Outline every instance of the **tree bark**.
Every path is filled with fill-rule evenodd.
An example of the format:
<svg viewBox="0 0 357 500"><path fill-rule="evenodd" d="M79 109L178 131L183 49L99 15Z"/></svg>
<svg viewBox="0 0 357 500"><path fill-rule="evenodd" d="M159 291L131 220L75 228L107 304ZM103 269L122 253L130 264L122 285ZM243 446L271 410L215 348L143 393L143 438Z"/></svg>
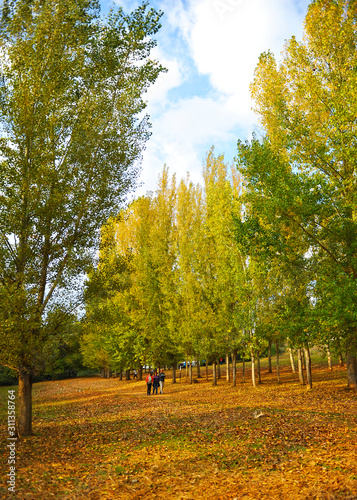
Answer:
<svg viewBox="0 0 357 500"><path fill-rule="evenodd" d="M185 364L185 373L186 381L187 383L188 373L188 363L186 359Z"/></svg>
<svg viewBox="0 0 357 500"><path fill-rule="evenodd" d="M189 369L189 383L192 384L192 362L190 362Z"/></svg>
<svg viewBox="0 0 357 500"><path fill-rule="evenodd" d="M344 365L343 357L341 352L339 352L339 366L341 367L345 366Z"/></svg>
<svg viewBox="0 0 357 500"><path fill-rule="evenodd" d="M277 376L277 381L279 385L280 383L280 368L279 361L280 356L279 349L279 342L276 342L276 358Z"/></svg>
<svg viewBox="0 0 357 500"><path fill-rule="evenodd" d="M175 384L176 382L176 363L174 363L173 366L172 379L172 383Z"/></svg>
<svg viewBox="0 0 357 500"><path fill-rule="evenodd" d="M342 352L340 341L341 340L337 339L337 347L339 359L339 366L342 367L344 366L344 364Z"/></svg>
<svg viewBox="0 0 357 500"><path fill-rule="evenodd" d="M213 381L212 383L215 387L217 384L217 363L215 360L213 363Z"/></svg>
<svg viewBox="0 0 357 500"><path fill-rule="evenodd" d="M233 352L232 355L232 367L233 383L233 387L237 386L236 385L236 360L237 356L236 352Z"/></svg>
<svg viewBox="0 0 357 500"><path fill-rule="evenodd" d="M296 370L294 358L292 349L289 346L289 353L291 365L292 373L296 374Z"/></svg>
<svg viewBox="0 0 357 500"><path fill-rule="evenodd" d="M251 369L252 381L253 387L256 387L255 364L255 359L253 351L251 351Z"/></svg>
<svg viewBox="0 0 357 500"><path fill-rule="evenodd" d="M245 383L245 360L243 356L242 365L242 382Z"/></svg>
<svg viewBox="0 0 357 500"><path fill-rule="evenodd" d="M32 435L32 374L27 372L24 370L20 370L19 377L19 390L18 388L19 412L18 431L20 436L28 436Z"/></svg>
<svg viewBox="0 0 357 500"><path fill-rule="evenodd" d="M356 355L350 354L352 353L347 353L346 361L347 365L347 367L348 387L356 392L357 392L357 360Z"/></svg>
<svg viewBox="0 0 357 500"><path fill-rule="evenodd" d="M130 369L129 369L127 370L126 371L126 380L130 380Z"/></svg>
<svg viewBox="0 0 357 500"><path fill-rule="evenodd" d="M201 378L200 362L197 358L196 362L197 370L197 378Z"/></svg>
<svg viewBox="0 0 357 500"><path fill-rule="evenodd" d="M230 382L230 373L229 360L229 356L227 353L226 358L226 381L229 382Z"/></svg>
<svg viewBox="0 0 357 500"><path fill-rule="evenodd" d="M121 382L123 378L123 372L120 368L120 375L119 378Z"/></svg>
<svg viewBox="0 0 357 500"><path fill-rule="evenodd" d="M310 390L312 389L312 379L311 360L309 348L307 342L304 348L305 362L306 366L307 382L307 389Z"/></svg>
<svg viewBox="0 0 357 500"><path fill-rule="evenodd" d="M302 351L300 347L298 350L298 368L300 384L303 385L305 384L303 366L302 355Z"/></svg>
<svg viewBox="0 0 357 500"><path fill-rule="evenodd" d="M328 366L329 370L332 370L332 361L330 348L328 343L327 345L326 348L328 362Z"/></svg>
<svg viewBox="0 0 357 500"><path fill-rule="evenodd" d="M257 368L258 380L258 384L261 384L262 383L261 378L260 360L260 354L258 351L257 360Z"/></svg>
<svg viewBox="0 0 357 500"><path fill-rule="evenodd" d="M268 373L272 373L272 361L271 350L272 342L273 341L269 340L268 351Z"/></svg>

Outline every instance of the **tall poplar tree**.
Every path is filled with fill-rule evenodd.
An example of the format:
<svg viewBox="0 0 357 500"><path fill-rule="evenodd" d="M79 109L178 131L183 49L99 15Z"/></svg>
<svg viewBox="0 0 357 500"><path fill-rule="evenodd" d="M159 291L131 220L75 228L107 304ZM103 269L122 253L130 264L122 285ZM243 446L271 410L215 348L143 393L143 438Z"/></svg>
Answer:
<svg viewBox="0 0 357 500"><path fill-rule="evenodd" d="M356 72L357 60L356 45L357 3L345 0L313 0L309 6L305 21L304 38L300 43L294 37L287 42L282 62L278 65L270 51L260 56L252 88L252 94L256 102L256 108L267 134L263 143L253 140L251 146L240 145L242 169L247 181L252 181L260 191L262 203L270 214L282 226L290 226L303 235L309 247L309 253L325 268L330 267L329 279L335 299L320 304L320 313L327 317L334 304L339 304L339 313L333 315L336 319L336 331L344 333L347 351L348 384L357 390L357 311L354 305L357 301L357 234L356 211L356 127L355 123L357 82ZM342 298L347 289L351 309L345 310Z"/></svg>
<svg viewBox="0 0 357 500"><path fill-rule="evenodd" d="M212 267L213 273L210 277L210 300L215 314L216 322L216 339L222 354L235 353L241 348L242 334L244 327L244 314L242 305L244 278L244 259L236 242L235 235L235 218L240 217L241 205L237 188L234 184L234 180L230 178L229 171L222 155L216 157L212 149L207 156L203 172L204 180L205 210L205 234L211 253Z"/></svg>
<svg viewBox="0 0 357 500"><path fill-rule="evenodd" d="M0 108L1 135L0 148L0 362L19 372L19 434L30 435L32 428L32 377L45 342L50 332L45 327L47 313L59 290L71 287L75 276L85 269L92 257L100 226L117 208L135 181L138 160L149 134L147 117L139 121L137 116L146 106L141 96L162 70L159 64L149 59L150 50L156 44L152 38L160 26L160 14L144 4L127 16L121 9L112 10L105 22L100 19L98 0L17 0L4 3L0 34L1 65Z"/></svg>

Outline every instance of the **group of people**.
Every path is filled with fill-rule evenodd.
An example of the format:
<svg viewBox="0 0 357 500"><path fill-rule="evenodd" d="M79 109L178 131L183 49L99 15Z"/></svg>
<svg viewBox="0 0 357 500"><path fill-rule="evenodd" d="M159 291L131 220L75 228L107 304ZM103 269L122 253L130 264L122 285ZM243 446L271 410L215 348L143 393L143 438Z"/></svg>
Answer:
<svg viewBox="0 0 357 500"><path fill-rule="evenodd" d="M163 394L164 383L165 381L165 376L166 376L163 370L164 369L160 369L159 374L157 371L153 372L149 372L149 373L146 378L147 390L147 395L151 395L151 388L152 390L152 394L158 394L158 389L160 386L160 394Z"/></svg>

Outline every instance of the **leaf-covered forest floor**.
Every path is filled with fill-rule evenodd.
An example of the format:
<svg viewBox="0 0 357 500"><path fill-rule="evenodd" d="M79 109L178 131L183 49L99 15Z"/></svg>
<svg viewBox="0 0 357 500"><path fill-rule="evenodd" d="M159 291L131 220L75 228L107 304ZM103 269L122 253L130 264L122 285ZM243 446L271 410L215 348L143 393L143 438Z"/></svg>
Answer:
<svg viewBox="0 0 357 500"><path fill-rule="evenodd" d="M16 445L16 494L8 494L6 484L8 449L2 446L0 498L47 500L54 498L99 500L112 499L226 500L241 499L357 499L357 396L346 388L346 370L336 366L331 372L324 366L313 366L313 391L308 391L299 385L298 378L287 366L281 369L281 384L277 385L275 373L262 372L262 384L255 389L251 385L247 371L246 382L242 383L240 365L235 389L225 380L224 370L216 388L206 381L204 368L199 383L187 384L184 377L175 384L168 378L163 395L146 396L145 382L93 377L36 383L34 387L33 421L34 437L19 439ZM5 404L8 387L1 389L1 434L6 437L6 421Z"/></svg>

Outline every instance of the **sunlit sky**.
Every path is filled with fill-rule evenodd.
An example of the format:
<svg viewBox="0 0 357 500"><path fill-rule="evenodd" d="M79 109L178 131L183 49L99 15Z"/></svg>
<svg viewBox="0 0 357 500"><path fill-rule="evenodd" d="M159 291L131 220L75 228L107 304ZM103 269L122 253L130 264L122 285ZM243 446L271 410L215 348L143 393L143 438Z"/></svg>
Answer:
<svg viewBox="0 0 357 500"><path fill-rule="evenodd" d="M224 154L228 164L234 160L237 140L250 139L253 131L259 132L258 118L252 110L253 103L250 98L249 87L260 53L270 50L279 58L285 41L294 35L301 41L304 21L309 0L152 0L149 5L164 12L161 31L156 35L157 45L152 55L168 69L167 74L162 74L146 95L148 103L147 111L151 117L152 133L143 156L141 184L134 196L145 194L148 190L156 190L158 176L166 163L170 172L176 174L178 180L186 176L187 171L194 183L202 181L202 167L205 156L209 149L214 145L216 154ZM125 12L130 12L142 2L134 0L116 0L116 4L122 6ZM113 2L102 0L103 14Z"/></svg>

